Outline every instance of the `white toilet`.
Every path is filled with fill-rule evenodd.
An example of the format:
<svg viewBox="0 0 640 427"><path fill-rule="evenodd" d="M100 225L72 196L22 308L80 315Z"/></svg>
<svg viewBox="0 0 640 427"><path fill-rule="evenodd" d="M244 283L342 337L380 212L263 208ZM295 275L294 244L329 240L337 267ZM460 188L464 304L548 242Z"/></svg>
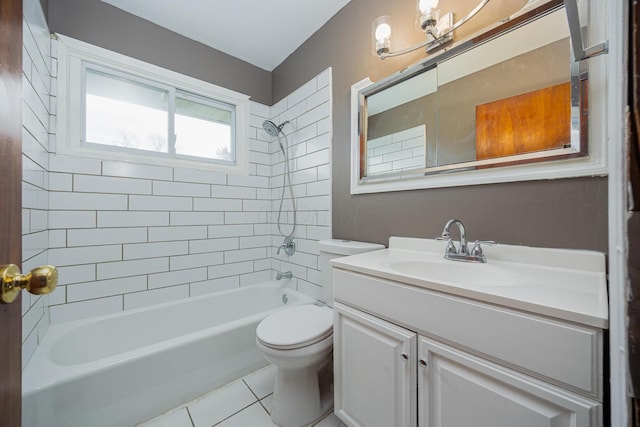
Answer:
<svg viewBox="0 0 640 427"><path fill-rule="evenodd" d="M382 249L384 245L333 239L319 241L320 256L319 260L320 278L323 289L323 301L326 305L301 305L281 310L265 318L257 327L256 336L257 345L267 360L277 367L276 377L271 416L274 423L283 427L299 427L308 425L319 419L333 408L333 367L332 358L333 336L333 293L332 272L329 260L336 257L352 255Z"/></svg>

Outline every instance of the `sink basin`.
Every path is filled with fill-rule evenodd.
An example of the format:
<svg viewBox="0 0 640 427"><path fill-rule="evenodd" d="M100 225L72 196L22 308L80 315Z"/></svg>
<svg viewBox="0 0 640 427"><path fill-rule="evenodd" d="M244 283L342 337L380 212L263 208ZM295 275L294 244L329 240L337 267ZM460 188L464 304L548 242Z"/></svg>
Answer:
<svg viewBox="0 0 640 427"><path fill-rule="evenodd" d="M398 261L389 263L388 267L401 274L438 282L462 284L466 283L484 286L513 286L521 282L515 274L504 269L488 263L469 263L453 261L443 260L407 261Z"/></svg>

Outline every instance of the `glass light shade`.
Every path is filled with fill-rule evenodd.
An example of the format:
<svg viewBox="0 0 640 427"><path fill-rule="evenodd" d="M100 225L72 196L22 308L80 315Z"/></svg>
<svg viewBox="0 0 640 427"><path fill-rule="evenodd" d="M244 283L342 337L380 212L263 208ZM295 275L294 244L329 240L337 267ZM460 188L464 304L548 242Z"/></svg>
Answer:
<svg viewBox="0 0 640 427"><path fill-rule="evenodd" d="M390 38L392 30L391 19L389 16L383 16L376 18L372 25L372 40L373 52L377 57L390 51Z"/></svg>
<svg viewBox="0 0 640 427"><path fill-rule="evenodd" d="M377 42L382 42L386 39L389 39L391 34L391 28L389 24L385 23L382 23L376 28L375 33L375 37Z"/></svg>
<svg viewBox="0 0 640 427"><path fill-rule="evenodd" d="M431 11L433 9L437 8L439 1L440 0L418 0L418 7L421 13L424 14Z"/></svg>
<svg viewBox="0 0 640 427"><path fill-rule="evenodd" d="M440 0L418 0L418 15L416 23L419 29L429 32L435 28L438 22L439 18L439 11L436 9Z"/></svg>

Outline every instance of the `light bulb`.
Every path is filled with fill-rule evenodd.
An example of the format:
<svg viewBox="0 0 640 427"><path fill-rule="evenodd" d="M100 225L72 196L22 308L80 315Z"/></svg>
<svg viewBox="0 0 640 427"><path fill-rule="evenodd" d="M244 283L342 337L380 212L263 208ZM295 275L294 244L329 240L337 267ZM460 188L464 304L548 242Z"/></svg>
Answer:
<svg viewBox="0 0 640 427"><path fill-rule="evenodd" d="M391 28L389 24L385 23L382 23L376 28L375 33L375 37L378 42L382 42L385 40L389 39L391 34Z"/></svg>
<svg viewBox="0 0 640 427"><path fill-rule="evenodd" d="M439 0L419 0L419 4L418 6L420 10L423 14L430 11L438 6Z"/></svg>
<svg viewBox="0 0 640 427"><path fill-rule="evenodd" d="M390 51L390 38L392 30L391 29L391 18L388 16L380 16L373 21L372 26L372 31L373 53L378 56L384 55Z"/></svg>

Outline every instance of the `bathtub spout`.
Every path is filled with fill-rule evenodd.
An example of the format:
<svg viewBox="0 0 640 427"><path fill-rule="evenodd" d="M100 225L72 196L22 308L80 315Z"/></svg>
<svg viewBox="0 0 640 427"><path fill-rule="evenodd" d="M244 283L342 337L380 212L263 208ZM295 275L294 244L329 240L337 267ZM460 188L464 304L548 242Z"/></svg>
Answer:
<svg viewBox="0 0 640 427"><path fill-rule="evenodd" d="M276 280L280 280L284 278L287 279L291 279L293 276L291 271L288 271L284 272L278 272L276 278Z"/></svg>

